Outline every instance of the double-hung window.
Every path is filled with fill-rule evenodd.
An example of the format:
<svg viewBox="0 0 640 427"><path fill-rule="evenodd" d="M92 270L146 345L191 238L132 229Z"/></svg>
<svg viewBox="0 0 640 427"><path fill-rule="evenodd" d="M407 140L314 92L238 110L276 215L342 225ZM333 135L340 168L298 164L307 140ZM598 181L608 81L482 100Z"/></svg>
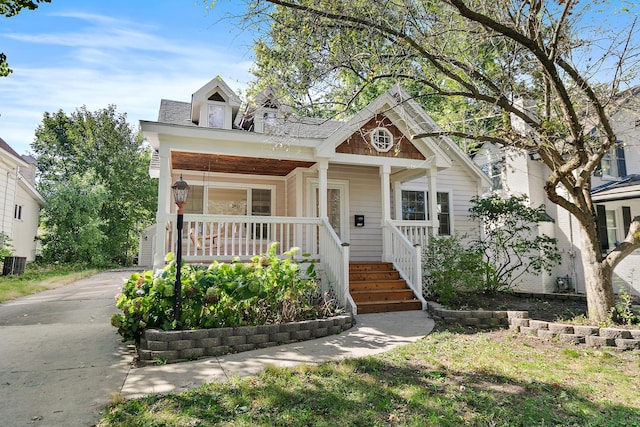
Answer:
<svg viewBox="0 0 640 427"><path fill-rule="evenodd" d="M427 213L428 199L427 192L418 190L402 190L402 220L426 220L428 217Z"/></svg>

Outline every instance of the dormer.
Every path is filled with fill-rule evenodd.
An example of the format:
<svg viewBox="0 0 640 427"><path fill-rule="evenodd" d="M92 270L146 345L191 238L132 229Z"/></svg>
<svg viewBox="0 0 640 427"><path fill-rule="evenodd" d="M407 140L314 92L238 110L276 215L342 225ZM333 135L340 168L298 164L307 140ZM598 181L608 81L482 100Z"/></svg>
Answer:
<svg viewBox="0 0 640 427"><path fill-rule="evenodd" d="M274 93L271 89L266 89L258 95L257 95L254 101L256 105L254 115L254 131L261 133L270 133L280 122L281 124L289 111L290 113L290 108L281 105L277 100Z"/></svg>
<svg viewBox="0 0 640 427"><path fill-rule="evenodd" d="M233 122L238 112L241 102L239 98L223 80L218 76L206 84L192 95L191 112L191 121L199 126L223 129L232 129Z"/></svg>

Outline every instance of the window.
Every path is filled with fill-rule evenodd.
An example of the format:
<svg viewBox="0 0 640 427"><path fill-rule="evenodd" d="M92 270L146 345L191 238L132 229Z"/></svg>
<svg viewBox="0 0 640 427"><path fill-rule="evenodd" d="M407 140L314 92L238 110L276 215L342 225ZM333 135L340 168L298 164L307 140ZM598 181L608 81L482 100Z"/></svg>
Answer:
<svg viewBox="0 0 640 427"><path fill-rule="evenodd" d="M613 249L616 245L617 241L617 233L616 214L615 210L606 210L605 213L606 219L607 239L608 247Z"/></svg>
<svg viewBox="0 0 640 427"><path fill-rule="evenodd" d="M481 166L481 170L489 177L491 178L492 182L492 190L498 190L503 188L502 179L502 161L498 161L490 163Z"/></svg>
<svg viewBox="0 0 640 427"><path fill-rule="evenodd" d="M207 108L208 108L207 113L207 119L208 127L217 128L224 128L225 118L225 107L222 105L209 104Z"/></svg>
<svg viewBox="0 0 640 427"><path fill-rule="evenodd" d="M23 207L22 205L18 205L16 204L14 208L14 219L19 220L23 219L22 218L22 211Z"/></svg>
<svg viewBox="0 0 640 427"><path fill-rule="evenodd" d="M443 192L438 192L437 195L438 219L439 219L439 235L450 235L451 233L450 206L449 193Z"/></svg>
<svg viewBox="0 0 640 427"><path fill-rule="evenodd" d="M619 140L615 147L605 153L601 160L598 168L595 174L599 176L619 177L623 177L627 175L624 146Z"/></svg>
<svg viewBox="0 0 640 427"><path fill-rule="evenodd" d="M267 216L271 215L271 210L272 206L271 199L271 189L226 188L221 188L209 187L207 193L207 213L211 214L230 215L246 215Z"/></svg>
<svg viewBox="0 0 640 427"><path fill-rule="evenodd" d="M384 128L376 128L371 134L371 143L374 148L379 152L388 152L393 145L393 137L391 133L388 129Z"/></svg>
<svg viewBox="0 0 640 427"><path fill-rule="evenodd" d="M632 214L629 206L623 206L619 209L612 209L604 205L596 205L598 235L601 245L601 250L605 253L614 248L619 244L618 236L626 237L629 230L632 219ZM622 220L622 225L620 222L620 217Z"/></svg>
<svg viewBox="0 0 640 427"><path fill-rule="evenodd" d="M426 192L420 191L402 190L402 220L427 220L427 212L426 207L428 204L428 197Z"/></svg>
<svg viewBox="0 0 640 427"><path fill-rule="evenodd" d="M204 186L190 185L189 193L187 199L187 201L184 207L184 212L187 214L203 214Z"/></svg>

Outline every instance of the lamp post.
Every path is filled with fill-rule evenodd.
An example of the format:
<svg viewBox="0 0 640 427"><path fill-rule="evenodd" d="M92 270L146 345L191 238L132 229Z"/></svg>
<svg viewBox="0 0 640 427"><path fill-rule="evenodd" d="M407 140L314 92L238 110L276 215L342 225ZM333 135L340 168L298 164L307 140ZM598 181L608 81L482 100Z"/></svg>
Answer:
<svg viewBox="0 0 640 427"><path fill-rule="evenodd" d="M178 208L177 213L177 238L176 271L176 276L174 288L174 317L177 329L179 327L179 323L181 311L181 275L182 253L182 243L183 213L183 208L188 196L189 186L183 179L181 174L179 179L171 187L173 192L174 200Z"/></svg>

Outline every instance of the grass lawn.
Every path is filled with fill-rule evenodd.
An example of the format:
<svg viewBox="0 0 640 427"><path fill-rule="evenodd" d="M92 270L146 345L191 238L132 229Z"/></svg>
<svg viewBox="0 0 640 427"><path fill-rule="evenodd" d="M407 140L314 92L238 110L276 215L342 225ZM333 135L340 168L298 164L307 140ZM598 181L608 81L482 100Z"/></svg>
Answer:
<svg viewBox="0 0 640 427"><path fill-rule="evenodd" d="M50 289L57 288L97 273L99 270L81 265L71 265L49 266L44 267L31 265L27 265L25 274L21 275L0 276L0 302L6 301Z"/></svg>
<svg viewBox="0 0 640 427"><path fill-rule="evenodd" d="M376 356L290 369L271 368L259 376L208 385L193 391L163 396L153 396L116 404L108 409L100 426L331 426L640 426L640 353L566 346L502 330L470 333L466 331L439 330L419 342Z"/></svg>

